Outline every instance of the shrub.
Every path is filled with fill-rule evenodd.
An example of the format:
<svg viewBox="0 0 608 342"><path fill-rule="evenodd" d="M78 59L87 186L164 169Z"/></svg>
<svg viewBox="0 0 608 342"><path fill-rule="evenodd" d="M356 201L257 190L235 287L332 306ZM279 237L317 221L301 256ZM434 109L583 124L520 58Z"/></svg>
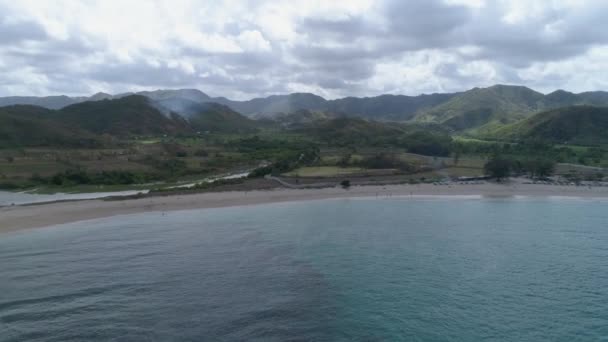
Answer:
<svg viewBox="0 0 608 342"><path fill-rule="evenodd" d="M512 163L510 160L503 158L499 156L495 156L487 162L484 166L484 170L487 175L499 181L510 176L512 167Z"/></svg>

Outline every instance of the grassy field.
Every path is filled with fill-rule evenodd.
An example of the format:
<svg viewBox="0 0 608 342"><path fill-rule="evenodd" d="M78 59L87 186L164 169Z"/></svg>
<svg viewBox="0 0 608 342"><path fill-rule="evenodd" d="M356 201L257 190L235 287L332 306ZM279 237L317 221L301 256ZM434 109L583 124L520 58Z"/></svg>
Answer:
<svg viewBox="0 0 608 342"><path fill-rule="evenodd" d="M149 137L127 140L98 149L66 148L24 148L0 149L0 185L6 189L38 188L46 192L59 191L63 192L110 191L140 188L141 183L159 182L170 184L243 170L252 170L262 165L289 177L342 177L347 175L377 177L397 175L411 181L478 176L483 174L483 167L499 143L463 137L455 137L454 141L472 145L455 155L439 157L408 153L408 149L399 145L332 145L305 134L268 131L251 134L210 134L186 137ZM585 164L589 166L561 166L556 170L558 174L577 173L584 177L602 172L590 166L608 166L608 152L596 148L563 145L554 147L566 150L557 152L566 157L556 161L564 163ZM77 170L92 174L106 174L110 171L129 172L137 175L136 181L120 182L82 182L77 185L53 181L60 175ZM536 156L540 153L517 150L517 144L507 144L509 156L522 157ZM392 160L392 165L375 165L368 163L379 157ZM94 185L90 184L114 184L110 185Z"/></svg>
<svg viewBox="0 0 608 342"><path fill-rule="evenodd" d="M358 173L364 170L357 167L345 167L345 168L334 166L314 166L312 167L304 167L288 172L283 175L293 177L299 176L302 177L329 177L343 175Z"/></svg>

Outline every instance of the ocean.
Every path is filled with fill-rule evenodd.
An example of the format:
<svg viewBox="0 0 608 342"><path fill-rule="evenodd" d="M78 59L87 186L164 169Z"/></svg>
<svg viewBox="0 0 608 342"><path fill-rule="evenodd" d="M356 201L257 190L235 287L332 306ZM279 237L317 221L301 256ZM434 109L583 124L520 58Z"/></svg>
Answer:
<svg viewBox="0 0 608 342"><path fill-rule="evenodd" d="M608 200L532 198L436 198L402 198L322 200L212 209L136 214L88 221L0 235L0 341L542 341L608 341Z"/></svg>

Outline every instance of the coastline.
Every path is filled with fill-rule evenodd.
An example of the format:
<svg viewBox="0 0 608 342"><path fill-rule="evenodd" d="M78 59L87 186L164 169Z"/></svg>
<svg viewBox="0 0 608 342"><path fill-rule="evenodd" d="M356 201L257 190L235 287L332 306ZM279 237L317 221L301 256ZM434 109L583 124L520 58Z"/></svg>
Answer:
<svg viewBox="0 0 608 342"><path fill-rule="evenodd" d="M443 196L464 197L529 197L608 198L608 187L570 186L539 184L507 183L508 184L482 183L480 184L449 184L445 185L424 184L380 185L354 186L348 189L338 187L311 189L285 189L242 191L209 192L125 199L105 200L100 199L57 202L43 204L0 207L0 233L43 227L80 221L136 213L183 210L213 208L285 202L330 199L376 197L380 198L401 197L417 198Z"/></svg>

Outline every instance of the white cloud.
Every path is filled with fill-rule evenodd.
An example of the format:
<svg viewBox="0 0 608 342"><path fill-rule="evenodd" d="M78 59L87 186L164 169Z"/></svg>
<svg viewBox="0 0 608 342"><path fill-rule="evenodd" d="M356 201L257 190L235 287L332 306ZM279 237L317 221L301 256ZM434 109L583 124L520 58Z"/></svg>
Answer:
<svg viewBox="0 0 608 342"><path fill-rule="evenodd" d="M259 31L255 30L247 30L242 32L238 35L237 39L243 51L270 51L271 49L270 43L265 39Z"/></svg>
<svg viewBox="0 0 608 342"><path fill-rule="evenodd" d="M274 0L245 1L235 0L202 2L193 0L114 0L70 1L0 0L0 95L56 94L82 95L97 91L116 92L153 88L196 87L212 95L242 98L298 91L310 91L329 98L352 95L374 95L387 92L410 94L459 90L498 83L519 83L544 91L560 88L576 91L602 89L608 85L608 33L603 16L608 4L600 0L531 1L527 0L402 0L302 1Z"/></svg>

